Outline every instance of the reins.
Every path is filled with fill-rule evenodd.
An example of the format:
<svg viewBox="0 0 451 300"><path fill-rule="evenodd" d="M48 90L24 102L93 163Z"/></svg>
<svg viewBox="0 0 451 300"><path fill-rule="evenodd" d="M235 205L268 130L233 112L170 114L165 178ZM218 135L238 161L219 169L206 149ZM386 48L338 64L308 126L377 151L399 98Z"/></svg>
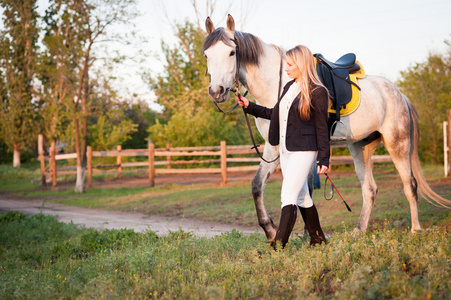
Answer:
<svg viewBox="0 0 451 300"><path fill-rule="evenodd" d="M236 39L231 40L235 43L236 47L235 55L236 57L236 61L235 84L235 88L230 88L230 91L233 92L239 99L241 96L240 92L239 79L240 64L238 43L237 43ZM262 160L267 163L272 163L279 159L280 155L279 155L274 159L269 161L265 159L259 150L260 145L257 145L254 138L250 122L248 116L243 107L242 107L248 129L252 141L253 147L250 149L255 149L256 152L261 159ZM282 79L283 59L281 54L280 57L279 79L278 92L278 99L279 101L282 85ZM237 102L232 109L225 111L221 109L215 101L213 101L219 112L221 112L225 114L230 112L236 109L239 104ZM242 97L244 97L247 95L248 91L246 90Z"/></svg>
<svg viewBox="0 0 451 300"><path fill-rule="evenodd" d="M275 161L279 159L280 155L280 154L274 159L270 161L266 160L260 152L258 148L261 145L256 145L248 116L246 112L245 111L244 107L242 107L245 118L249 132L253 145L254 146L250 149L255 149L258 155L264 162L269 163L275 162ZM279 76L278 97L277 99L279 100L281 91L282 79L282 74L283 62L282 57L281 55L280 63ZM238 89L238 85L237 87L238 93L236 94L239 99L240 97L239 91ZM246 96L247 92L247 90L244 95L242 96Z"/></svg>

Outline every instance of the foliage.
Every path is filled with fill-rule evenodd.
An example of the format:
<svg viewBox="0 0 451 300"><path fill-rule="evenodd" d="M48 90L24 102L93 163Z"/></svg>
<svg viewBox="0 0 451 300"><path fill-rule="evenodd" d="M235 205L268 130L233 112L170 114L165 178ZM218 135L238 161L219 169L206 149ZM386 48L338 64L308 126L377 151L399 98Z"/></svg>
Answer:
<svg viewBox="0 0 451 300"><path fill-rule="evenodd" d="M161 74L155 79L149 78L150 84L157 97L157 102L165 107L166 111L166 116L170 117L171 114L183 108L186 102L191 102L197 107L207 106L208 102L208 95L206 87L208 87L208 79L205 75L206 66L206 62L201 52L202 43L204 38L204 34L201 30L196 28L193 24L186 22L185 24L176 26L175 30L175 34L179 39L180 43L171 47L162 40L162 48L165 58L165 73Z"/></svg>
<svg viewBox="0 0 451 300"><path fill-rule="evenodd" d="M114 115L116 111L111 111L108 115L99 117L96 124L90 126L89 130L90 132L90 137L87 142L93 147L93 150L110 150L117 145L120 145L124 142L130 138L130 134L136 131L137 125L128 119L119 119L117 115Z"/></svg>
<svg viewBox="0 0 451 300"><path fill-rule="evenodd" d="M237 128L236 123L226 119L223 115L209 109L202 107L196 109L192 107L192 103L187 103L182 110L174 112L167 124L163 124L159 122L149 128L149 136L154 143L161 147L165 147L166 142L170 142L172 146L204 146L219 145L221 140L225 140L229 144L241 144L244 139L242 135L245 128Z"/></svg>
<svg viewBox="0 0 451 300"><path fill-rule="evenodd" d="M0 137L14 152L15 158L14 165L20 167L20 160L16 161L20 156L20 150L28 146L35 140L34 131L37 125L36 104L33 100L34 92L33 80L35 77L35 70L37 57L38 15L36 11L36 0L30 0L17 2L12 0L1 0L0 5L4 10L3 24L4 28L0 33Z"/></svg>
<svg viewBox="0 0 451 300"><path fill-rule="evenodd" d="M10 148L4 143L3 139L0 138L0 164L10 163L12 160L12 152Z"/></svg>
<svg viewBox="0 0 451 300"><path fill-rule="evenodd" d="M7 217L1 217L0 228L0 298L149 298L193 298L197 299L252 298L277 298L292 299L307 298L358 299L412 298L445 299L451 296L451 285L448 277L451 270L451 237L446 229L435 227L413 235L409 232L389 229L386 225L357 239L348 232L336 233L330 238L327 246L309 248L307 239L301 236L294 237L283 251L274 252L262 234L244 235L237 231L232 231L210 239L196 237L180 230L161 237L150 231L138 233L126 229L97 231L57 222L53 217L38 215L17 218L17 213L7 213Z"/></svg>
<svg viewBox="0 0 451 300"><path fill-rule="evenodd" d="M88 144L92 147L93 151L106 151L114 149L118 145L122 144L129 139L132 133L136 131L137 125L128 119L122 119L124 113L120 111L110 111L105 115L101 115L94 119L94 123L89 122L88 127L89 134L88 139ZM65 152L75 152L75 140L73 134L74 127L70 124L61 138L62 143Z"/></svg>
<svg viewBox="0 0 451 300"><path fill-rule="evenodd" d="M147 129L152 125L156 124L157 113L151 110L148 105L142 99L125 107L124 111L124 115L131 120L137 125L136 131L131 134L130 138L122 144L123 149L140 149L147 148L148 144L148 136Z"/></svg>
<svg viewBox="0 0 451 300"><path fill-rule="evenodd" d="M51 0L43 18L45 25L43 29L45 33L43 43L45 47L40 60L39 71L40 80L42 84L41 101L42 128L44 134L48 140L57 140L61 138L68 125L73 117L73 111L71 115L71 104L77 93L77 82L81 72L80 67L81 60L83 56L83 46L86 42L87 34L86 29L82 24L87 21L88 16L85 12L82 1L62 0Z"/></svg>
<svg viewBox="0 0 451 300"><path fill-rule="evenodd" d="M38 132L44 134L46 144L53 140L64 141L67 148L75 152L77 143L82 165L87 141L93 141L92 146L96 149L108 149L129 139L137 127L131 119L124 117L125 106L131 116L134 108L118 103L122 101L110 82L114 78L113 67L121 63L128 57L115 50L116 44L130 43L132 34L130 23L136 15L135 0L107 0L103 1L79 0L51 0L43 16L36 14L36 0L21 1L2 0L3 26L0 48L0 142L0 152L2 156L2 163L8 161L5 156L11 153L5 146L18 148L30 145L34 148ZM152 122L149 118L149 123L140 124L141 134L138 138L145 142L147 128ZM35 44L42 45L40 53ZM128 29L124 34L124 25Z"/></svg>
<svg viewBox="0 0 451 300"><path fill-rule="evenodd" d="M137 130L138 125L133 123L133 121L126 117L125 112L127 106L122 104L114 89L106 82L101 81L99 75L98 80L91 80L91 94L89 98L90 117L87 120L87 145L90 145L94 151L110 150L130 139L132 134ZM61 135L61 140L64 145L65 152L74 152L76 149L76 142L73 134L74 130L74 124L72 123L66 126L65 132Z"/></svg>
<svg viewBox="0 0 451 300"><path fill-rule="evenodd" d="M419 150L422 161L431 161L439 165L443 160L443 123L446 119L446 110L451 108L451 46L448 54L430 54L425 62L417 63L406 71L401 72L401 79L398 83L401 90L412 102L416 108L418 113L420 128L420 141Z"/></svg>
<svg viewBox="0 0 451 300"><path fill-rule="evenodd" d="M49 126L48 134L52 138L58 137L58 133L66 131L71 127L64 126L60 131L61 113L65 111L65 115L72 124L73 134L64 138L72 141L77 155L77 177L75 188L77 192L84 192L84 171L86 167L86 152L89 135L89 118L94 112L94 95L100 95L104 90L109 92L104 98L111 102L111 89L108 84L109 76L95 78L95 60L104 60L103 67L122 61L122 56L118 54L108 59L103 57L104 52L99 53L99 44L108 41L119 41L120 36L110 28L114 25L129 25L131 20L135 17L135 0L104 0L100 1L80 0L53 0L47 13L45 19L47 26L47 37L46 44L48 48L47 61L43 64L48 66L49 72L45 73L44 80L50 86L46 89L50 92L46 108L48 108ZM92 137L101 139L96 147L109 147L108 142L120 142L126 140L135 127L129 122L125 122L123 126L115 123L112 116L116 112L112 110L110 115L106 114L98 117L94 126L97 130ZM61 103L65 105L64 111L58 108ZM105 132L105 128L110 128L113 132ZM108 121L112 121L113 126L109 126ZM120 137L121 132L125 135ZM107 142L108 137L112 140Z"/></svg>

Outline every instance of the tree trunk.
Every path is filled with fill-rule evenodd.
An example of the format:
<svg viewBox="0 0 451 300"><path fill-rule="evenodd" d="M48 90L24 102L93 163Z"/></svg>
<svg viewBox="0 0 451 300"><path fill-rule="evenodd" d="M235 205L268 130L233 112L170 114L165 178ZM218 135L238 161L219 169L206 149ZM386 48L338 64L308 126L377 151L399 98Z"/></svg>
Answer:
<svg viewBox="0 0 451 300"><path fill-rule="evenodd" d="M83 166L79 165L78 160L77 158L77 174L75 187L74 191L77 193L83 193L84 191L84 177L86 168Z"/></svg>
<svg viewBox="0 0 451 300"><path fill-rule="evenodd" d="M20 168L21 164L20 157L20 143L14 143L13 158L13 167L18 168Z"/></svg>
<svg viewBox="0 0 451 300"><path fill-rule="evenodd" d="M78 116L74 119L75 139L75 144L77 156L77 174L75 187L74 191L77 193L84 193L84 178L86 167L86 144L81 141L86 137L81 137L79 122Z"/></svg>

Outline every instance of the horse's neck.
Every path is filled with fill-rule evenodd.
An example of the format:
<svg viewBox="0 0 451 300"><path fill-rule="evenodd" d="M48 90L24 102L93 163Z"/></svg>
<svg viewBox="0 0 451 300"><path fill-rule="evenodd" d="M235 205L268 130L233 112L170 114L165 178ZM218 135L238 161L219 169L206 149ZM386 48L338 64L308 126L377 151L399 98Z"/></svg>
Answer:
<svg viewBox="0 0 451 300"><path fill-rule="evenodd" d="M282 61L282 77L279 76L281 60L281 56L278 50L273 45L263 44L264 49L264 53L258 66L247 66L241 75L242 80L258 103L260 105L271 108L277 103L278 97L279 85L280 83L282 88L289 79L283 69L285 65L285 60Z"/></svg>

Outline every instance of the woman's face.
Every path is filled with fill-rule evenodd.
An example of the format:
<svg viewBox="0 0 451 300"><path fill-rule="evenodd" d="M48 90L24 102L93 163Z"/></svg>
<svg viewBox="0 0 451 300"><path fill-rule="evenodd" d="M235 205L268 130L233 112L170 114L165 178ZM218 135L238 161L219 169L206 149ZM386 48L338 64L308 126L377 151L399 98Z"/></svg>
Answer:
<svg viewBox="0 0 451 300"><path fill-rule="evenodd" d="M292 58L288 56L286 58L286 65L285 70L290 79L299 79L300 77L300 71L299 69Z"/></svg>

